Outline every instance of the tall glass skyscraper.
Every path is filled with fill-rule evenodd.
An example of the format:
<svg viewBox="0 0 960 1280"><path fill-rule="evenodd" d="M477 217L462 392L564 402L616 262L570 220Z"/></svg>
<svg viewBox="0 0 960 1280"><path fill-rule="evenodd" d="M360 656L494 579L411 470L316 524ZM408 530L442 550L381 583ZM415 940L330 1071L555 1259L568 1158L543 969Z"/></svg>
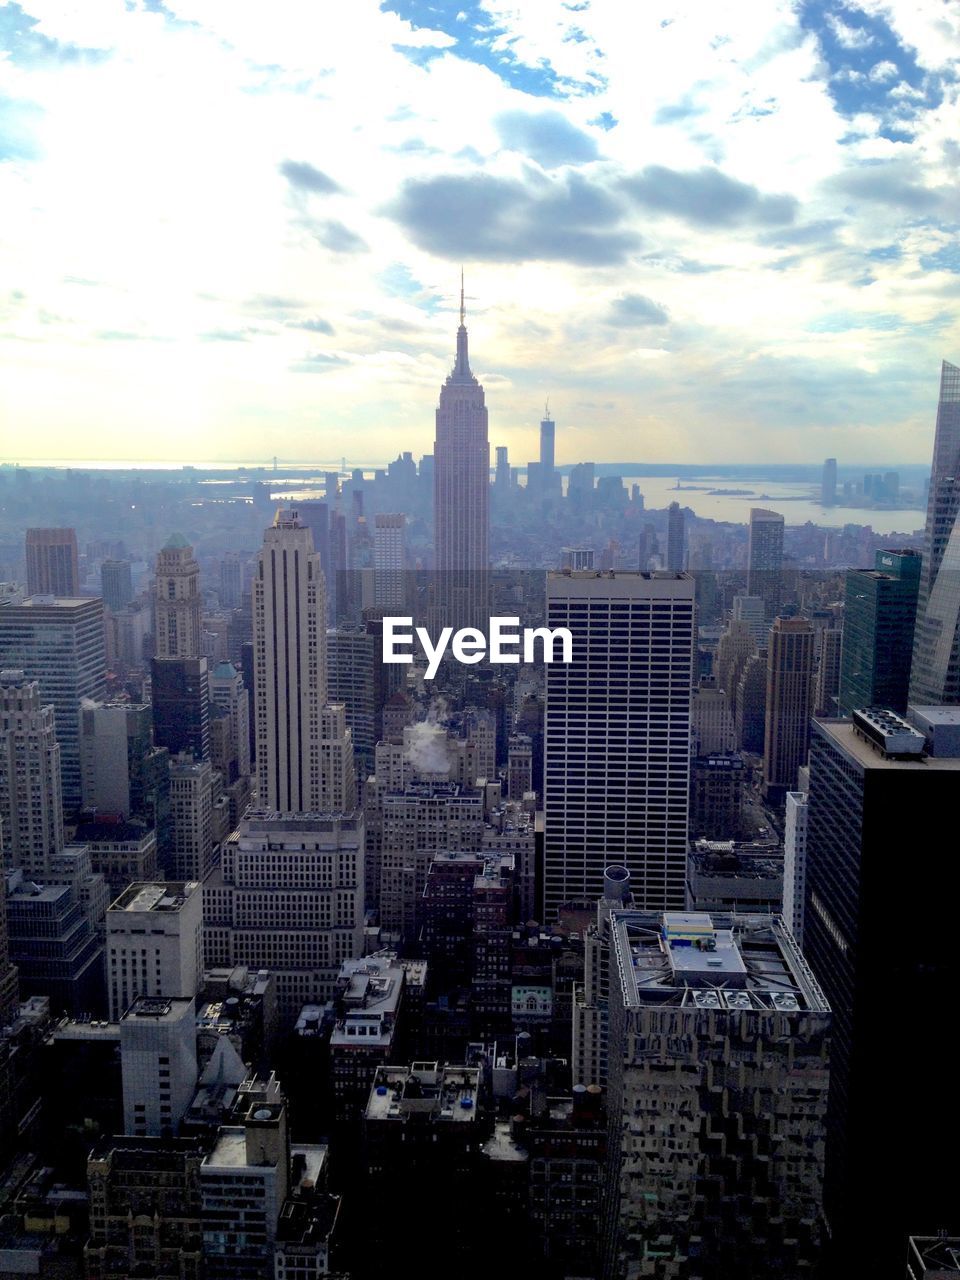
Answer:
<svg viewBox="0 0 960 1280"><path fill-rule="evenodd" d="M960 518L960 368L944 360L942 367L932 470L929 493L923 559L910 685L910 702L922 704L960 703Z"/></svg>
<svg viewBox="0 0 960 1280"><path fill-rule="evenodd" d="M841 657L839 708L841 715L848 716L855 708L884 707L904 714L906 709L922 557L915 551L880 550L876 554L875 569L851 571L847 574Z"/></svg>

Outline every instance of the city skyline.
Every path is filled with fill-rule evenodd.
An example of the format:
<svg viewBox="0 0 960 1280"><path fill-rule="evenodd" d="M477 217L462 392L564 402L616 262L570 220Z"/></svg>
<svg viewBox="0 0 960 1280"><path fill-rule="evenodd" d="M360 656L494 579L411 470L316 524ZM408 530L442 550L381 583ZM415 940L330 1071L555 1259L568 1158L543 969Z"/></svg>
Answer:
<svg viewBox="0 0 960 1280"><path fill-rule="evenodd" d="M639 457L652 462L927 460L933 431L931 371L960 351L960 330L950 308L957 291L953 119L959 87L948 71L960 45L960 25L950 11L875 0L840 8L772 0L746 7L630 14L608 1L530 11L493 0L463 6L360 0L332 22L298 4L286 4L265 29L251 8L198 6L191 0L83 10L52 0L0 6L0 190L7 215L0 251L9 287L0 304L5 363L0 402L14 457L73 458L80 440L96 459L129 458L131 437L154 460L338 456L347 432L355 455L388 459L397 435L418 453L429 452L437 386L447 371L460 264L464 264L477 367L492 409L491 444L506 444L517 463L537 457L538 422L547 396L560 433L559 463Z"/></svg>

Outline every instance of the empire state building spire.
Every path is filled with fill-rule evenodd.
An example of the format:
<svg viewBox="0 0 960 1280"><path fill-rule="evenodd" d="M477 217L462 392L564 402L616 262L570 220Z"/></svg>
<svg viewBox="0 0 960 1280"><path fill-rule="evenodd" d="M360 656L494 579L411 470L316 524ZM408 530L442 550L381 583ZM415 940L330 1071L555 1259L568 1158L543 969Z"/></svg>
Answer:
<svg viewBox="0 0 960 1280"><path fill-rule="evenodd" d="M476 384L477 380L470 370L468 352L468 338L465 323L465 303L463 270L461 270L460 311L460 321L457 336L457 350L455 366L447 382Z"/></svg>

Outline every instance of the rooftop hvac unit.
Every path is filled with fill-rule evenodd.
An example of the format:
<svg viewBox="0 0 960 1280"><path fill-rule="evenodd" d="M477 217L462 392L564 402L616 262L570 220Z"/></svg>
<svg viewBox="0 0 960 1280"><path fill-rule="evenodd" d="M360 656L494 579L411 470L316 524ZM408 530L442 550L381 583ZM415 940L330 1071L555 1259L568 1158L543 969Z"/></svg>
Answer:
<svg viewBox="0 0 960 1280"><path fill-rule="evenodd" d="M729 991L724 993L727 1006L731 1009L749 1009L753 1006L749 993L745 991Z"/></svg>
<svg viewBox="0 0 960 1280"><path fill-rule="evenodd" d="M708 991L694 991L693 995L695 1006L699 1008L710 1009L719 1009L721 1006L719 993L715 991L706 990Z"/></svg>
<svg viewBox="0 0 960 1280"><path fill-rule="evenodd" d="M774 992L772 995L772 1003L774 1008L780 1011L794 1011L799 1009L799 1003L796 996L792 993L786 992Z"/></svg>

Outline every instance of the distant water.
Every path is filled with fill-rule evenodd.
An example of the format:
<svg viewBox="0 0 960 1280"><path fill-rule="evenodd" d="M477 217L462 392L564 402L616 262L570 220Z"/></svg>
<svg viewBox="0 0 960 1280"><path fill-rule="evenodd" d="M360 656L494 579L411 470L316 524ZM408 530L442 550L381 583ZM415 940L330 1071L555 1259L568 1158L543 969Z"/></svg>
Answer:
<svg viewBox="0 0 960 1280"><path fill-rule="evenodd" d="M926 509L915 505L890 510L842 506L824 507L819 500L819 486L764 480L745 480L728 476L684 478L678 491L676 481L663 477L624 477L625 485L637 484L648 508L663 509L675 500L701 518L743 524L748 523L751 507L764 507L783 515L788 525L799 525L808 521L824 527L840 527L846 524L869 525L880 534L909 533L924 529ZM734 495L710 494L711 489L741 491Z"/></svg>

